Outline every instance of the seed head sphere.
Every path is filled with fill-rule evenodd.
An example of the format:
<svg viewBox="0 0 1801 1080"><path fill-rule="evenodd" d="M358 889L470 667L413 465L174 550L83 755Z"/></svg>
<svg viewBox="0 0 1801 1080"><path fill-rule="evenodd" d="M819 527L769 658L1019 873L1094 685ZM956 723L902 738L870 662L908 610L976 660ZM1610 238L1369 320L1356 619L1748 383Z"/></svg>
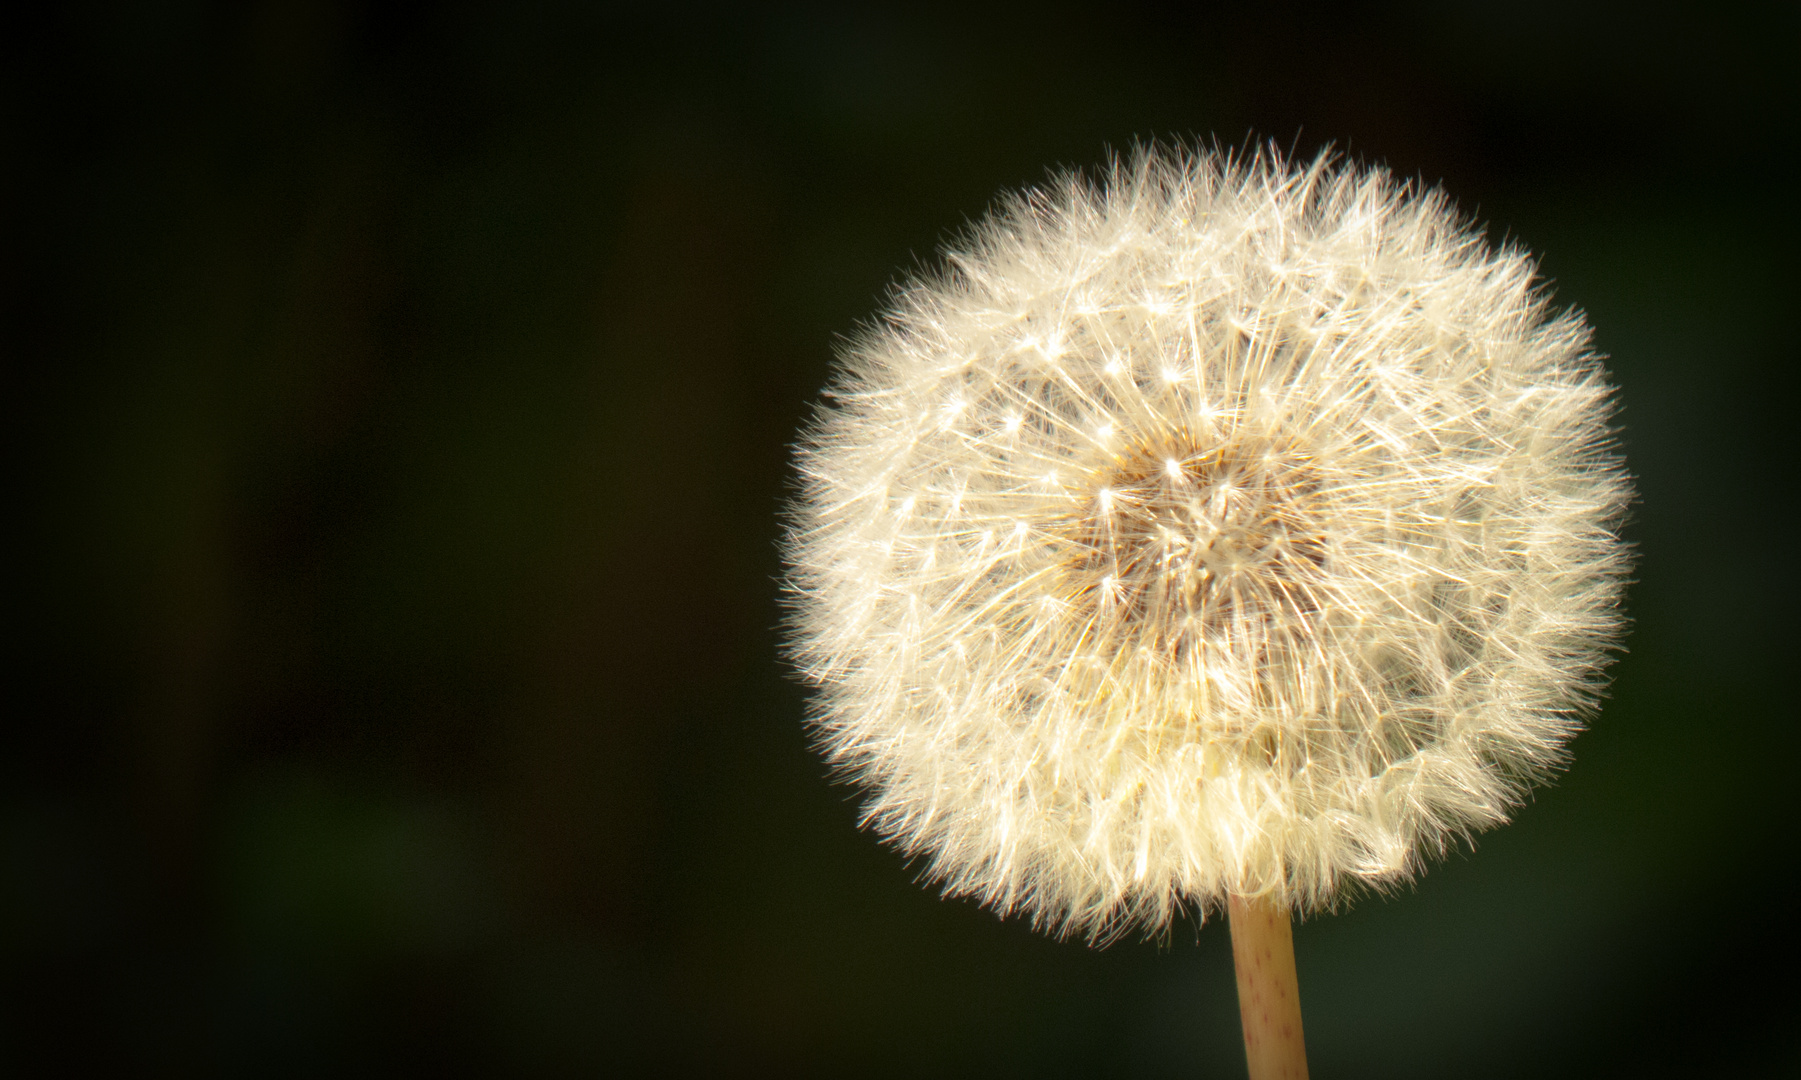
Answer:
<svg viewBox="0 0 1801 1080"><path fill-rule="evenodd" d="M1349 886L1393 884L1453 839L1503 821L1530 786L1560 766L1617 636L1626 553L1616 534L1630 488L1608 424L1614 401L1580 313L1552 311L1525 252L1492 248L1442 194L1325 157L1297 166L1274 154L1149 148L1091 180L1076 175L1004 199L950 251L945 269L898 286L890 310L843 351L836 381L797 451L802 482L786 542L793 656L819 690L810 724L827 758L867 791L863 820L945 887L1053 932L1105 940L1132 929L1158 934L1179 910L1217 910L1229 895L1266 898L1304 914L1334 905Z"/></svg>

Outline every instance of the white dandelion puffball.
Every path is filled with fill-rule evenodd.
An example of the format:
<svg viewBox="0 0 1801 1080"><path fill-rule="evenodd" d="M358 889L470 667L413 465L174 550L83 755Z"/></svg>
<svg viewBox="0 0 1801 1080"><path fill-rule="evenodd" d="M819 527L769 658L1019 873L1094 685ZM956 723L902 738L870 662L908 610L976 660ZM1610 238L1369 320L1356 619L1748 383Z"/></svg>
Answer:
<svg viewBox="0 0 1801 1080"><path fill-rule="evenodd" d="M819 689L811 725L828 758L867 791L864 820L945 887L1058 934L1159 933L1179 910L1217 910L1229 895L1265 898L1304 914L1332 905L1348 885L1398 882L1453 839L1503 821L1531 785L1559 766L1618 634L1626 555L1616 532L1630 491L1608 424L1614 401L1580 312L1554 313L1525 252L1492 248L1441 192L1398 182L1384 170L1158 147L1117 163L1097 182L1072 175L1004 200L949 253L947 269L897 288L891 311L844 350L836 382L797 452L803 481L786 545L793 656Z"/></svg>

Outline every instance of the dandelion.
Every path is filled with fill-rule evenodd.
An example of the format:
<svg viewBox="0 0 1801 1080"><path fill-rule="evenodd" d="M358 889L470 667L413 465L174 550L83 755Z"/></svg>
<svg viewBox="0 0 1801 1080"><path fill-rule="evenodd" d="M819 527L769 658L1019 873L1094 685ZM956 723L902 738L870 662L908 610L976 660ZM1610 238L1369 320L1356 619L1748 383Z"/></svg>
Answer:
<svg viewBox="0 0 1801 1080"><path fill-rule="evenodd" d="M1151 149L1116 163L1097 181L1074 175L1005 199L950 252L943 271L902 284L885 319L856 338L798 454L803 484L787 545L794 656L819 691L811 724L828 759L867 791L863 820L944 887L1053 933L1105 941L1130 931L1163 933L1179 910L1317 913L1359 889L1399 883L1454 840L1503 821L1529 788L1560 767L1618 633L1625 555L1616 530L1630 490L1608 427L1613 398L1579 312L1554 312L1525 252L1491 247L1443 195L1323 156L1303 167L1270 155Z"/></svg>

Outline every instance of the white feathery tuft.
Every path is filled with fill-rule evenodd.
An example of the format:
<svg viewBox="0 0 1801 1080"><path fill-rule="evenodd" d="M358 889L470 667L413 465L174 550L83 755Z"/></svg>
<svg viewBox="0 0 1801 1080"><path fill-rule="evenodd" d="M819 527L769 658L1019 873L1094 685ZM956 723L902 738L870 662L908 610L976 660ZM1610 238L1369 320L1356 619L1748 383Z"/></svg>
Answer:
<svg viewBox="0 0 1801 1080"><path fill-rule="evenodd" d="M1216 910L1229 894L1267 898L1305 914L1335 904L1348 885L1402 881L1452 839L1504 821L1528 788L1565 763L1564 746L1600 690L1628 559L1616 532L1631 490L1608 425L1614 401L1580 312L1553 313L1525 252L1492 248L1443 195L1322 156L1303 168L1278 156L1150 148L1114 165L1098 183L1077 175L1005 199L950 252L943 273L902 284L885 319L845 349L837 382L797 452L803 483L786 544L794 657L819 690L812 726L827 757L868 791L863 819L945 887L1053 932L1106 940L1132 929L1161 933L1179 909Z"/></svg>

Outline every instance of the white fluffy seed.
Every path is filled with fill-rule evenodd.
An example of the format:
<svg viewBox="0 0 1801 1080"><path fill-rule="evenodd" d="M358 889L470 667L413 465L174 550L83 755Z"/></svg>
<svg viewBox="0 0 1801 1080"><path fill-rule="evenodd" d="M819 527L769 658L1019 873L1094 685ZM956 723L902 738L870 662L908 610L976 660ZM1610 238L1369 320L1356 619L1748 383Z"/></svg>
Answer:
<svg viewBox="0 0 1801 1080"><path fill-rule="evenodd" d="M1334 904L1348 884L1391 884L1453 838L1502 821L1530 785L1558 767L1622 624L1617 609L1627 558L1616 531L1630 489L1608 429L1612 397L1579 313L1552 313L1524 252L1491 248L1440 192L1400 184L1383 170L1154 148L1117 164L1097 183L1075 175L1003 200L953 252L941 275L903 284L884 320L845 351L836 385L798 451L804 485L787 543L794 657L819 690L812 725L829 759L866 789L865 821L955 893L1092 940L1165 928L1178 908L1218 909L1229 894L1266 896L1304 912Z"/></svg>

